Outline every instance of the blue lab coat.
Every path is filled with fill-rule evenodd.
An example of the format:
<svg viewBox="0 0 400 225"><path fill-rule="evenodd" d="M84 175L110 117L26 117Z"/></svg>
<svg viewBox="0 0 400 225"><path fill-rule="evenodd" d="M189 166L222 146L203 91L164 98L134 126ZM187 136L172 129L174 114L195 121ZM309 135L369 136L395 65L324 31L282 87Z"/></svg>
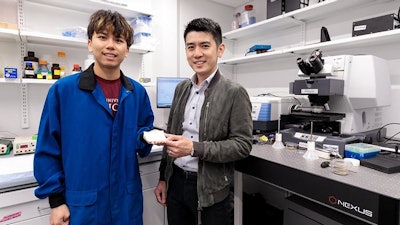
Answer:
<svg viewBox="0 0 400 225"><path fill-rule="evenodd" d="M118 110L115 118L109 107L101 88L97 83L94 74L92 65L89 69L81 73L63 78L56 82L50 89L47 96L40 121L37 144L34 160L34 174L39 186L35 191L35 195L42 199L47 197L51 194L62 194L71 212L70 225L84 224L109 225L142 225L143 202L142 187L137 156L143 157L149 154L152 146L142 141L141 134L153 128L153 122L154 118L148 96L144 88L137 82L121 74L121 87Z"/></svg>

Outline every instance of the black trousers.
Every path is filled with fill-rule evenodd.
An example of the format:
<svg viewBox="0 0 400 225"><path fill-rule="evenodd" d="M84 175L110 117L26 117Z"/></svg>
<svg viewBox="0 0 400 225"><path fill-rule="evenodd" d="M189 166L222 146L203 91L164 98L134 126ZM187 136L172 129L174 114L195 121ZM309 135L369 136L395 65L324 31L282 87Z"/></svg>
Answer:
<svg viewBox="0 0 400 225"><path fill-rule="evenodd" d="M197 185L197 176L192 174L188 174L174 166L174 172L170 180L167 196L167 217L169 225L198 225L198 208ZM202 208L200 212L201 218L201 225L230 225L233 217L233 202L229 195L226 199L211 206Z"/></svg>

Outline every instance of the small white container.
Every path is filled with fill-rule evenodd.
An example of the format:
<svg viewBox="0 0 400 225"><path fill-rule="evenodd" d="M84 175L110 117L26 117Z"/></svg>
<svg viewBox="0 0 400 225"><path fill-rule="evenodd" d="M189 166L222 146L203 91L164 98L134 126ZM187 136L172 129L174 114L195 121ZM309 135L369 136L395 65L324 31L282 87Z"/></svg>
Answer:
<svg viewBox="0 0 400 225"><path fill-rule="evenodd" d="M240 22L241 27L245 27L252 24L256 23L256 19L255 12L253 8L253 5L245 5L244 11L242 12L241 17L241 24Z"/></svg>

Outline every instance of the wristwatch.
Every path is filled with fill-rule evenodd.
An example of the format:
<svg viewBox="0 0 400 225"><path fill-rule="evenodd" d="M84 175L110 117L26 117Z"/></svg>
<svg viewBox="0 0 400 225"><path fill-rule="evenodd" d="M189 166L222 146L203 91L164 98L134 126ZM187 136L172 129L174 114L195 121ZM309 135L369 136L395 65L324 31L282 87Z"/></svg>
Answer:
<svg viewBox="0 0 400 225"><path fill-rule="evenodd" d="M194 157L194 149L193 147L190 153L191 156Z"/></svg>

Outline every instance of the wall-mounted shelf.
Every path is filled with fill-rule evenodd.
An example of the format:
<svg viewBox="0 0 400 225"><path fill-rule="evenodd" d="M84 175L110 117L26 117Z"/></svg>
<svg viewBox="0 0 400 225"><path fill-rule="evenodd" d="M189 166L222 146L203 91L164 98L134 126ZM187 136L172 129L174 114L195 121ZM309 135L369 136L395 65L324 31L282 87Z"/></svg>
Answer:
<svg viewBox="0 0 400 225"><path fill-rule="evenodd" d="M134 9L123 3L115 1L107 0L50 0L52 1L46 0L25 0L27 1L51 6L79 11L81 12L92 13L97 10L102 9L109 9L113 11L117 11L123 15L123 16L128 18L132 18L139 15L146 15L150 16L154 14L146 9L141 9L139 4L135 5Z"/></svg>
<svg viewBox="0 0 400 225"><path fill-rule="evenodd" d="M52 84L56 82L58 80L53 80L37 79L15 78L16 79L4 78L0 78L0 83L11 84L46 84Z"/></svg>
<svg viewBox="0 0 400 225"><path fill-rule="evenodd" d="M261 21L246 27L237 29L223 34L223 38L234 40L255 35L257 34L269 32L270 33L275 30L284 30L291 27L297 26L303 22L309 22L317 20L325 16L330 13L353 6L361 4L365 4L378 0L326 0L316 4L311 5L307 7L292 11L279 16L273 17L269 19Z"/></svg>
<svg viewBox="0 0 400 225"><path fill-rule="evenodd" d="M38 32L25 31L21 31L20 36L21 34L21 40L29 44L29 43L34 44L41 44L59 46L66 47L83 48L81 47L86 48L87 44L87 40L85 39L80 38L66 37L58 35L55 35ZM130 51L136 53L144 53L153 52L154 48L139 46L141 45L135 45L135 44L131 46Z"/></svg>
<svg viewBox="0 0 400 225"><path fill-rule="evenodd" d="M282 58L291 57L295 54L308 54L312 51L316 49L321 49L323 52L342 51L349 49L353 49L361 47L365 47L367 52L368 46L375 45L373 46L382 45L399 44L400 36L400 29L387 31L354 37L353 37L312 44L308 44L303 46L290 47L279 50L253 55L247 56L243 56L235 57L228 59L218 61L221 64L235 65L240 64L265 61L271 59L277 59Z"/></svg>
<svg viewBox="0 0 400 225"><path fill-rule="evenodd" d="M21 34L21 40L27 43L38 44L52 45L66 47L83 47L87 46L87 40L83 39L70 37L66 37L59 35L55 35L38 32L25 31L21 31L20 36Z"/></svg>
<svg viewBox="0 0 400 225"><path fill-rule="evenodd" d="M0 83L13 84L49 84L53 84L58 80L53 80L37 79L33 79L21 78L23 79L18 78L14 79L4 78L0 78ZM151 83L140 83L142 86L147 87L151 87L155 86L155 84L150 82Z"/></svg>
<svg viewBox="0 0 400 225"><path fill-rule="evenodd" d="M21 81L21 83L26 84L52 84L56 82L58 80L53 80L37 79L32 79L22 78Z"/></svg>
<svg viewBox="0 0 400 225"><path fill-rule="evenodd" d="M34 44L41 44L59 46L66 47L81 48L85 48L87 45L87 40L78 38L66 37L58 35L47 34L38 32L24 31L15 30L9 29L4 29L0 28L0 40L5 41L9 41L22 42ZM130 51L134 53L144 54L145 53L154 52L154 47L144 46L135 44L131 46Z"/></svg>
<svg viewBox="0 0 400 225"><path fill-rule="evenodd" d="M133 44L130 48L130 52L139 53L143 53L141 54L152 52L156 51L154 47L143 46L139 44Z"/></svg>
<svg viewBox="0 0 400 225"><path fill-rule="evenodd" d="M322 42L303 46L295 47L288 49L290 52L298 54L309 54L312 50L319 49L326 51L341 51L363 47L368 51L368 47L372 46L385 45L400 44L399 39L400 41L400 29L395 29L397 30L393 30L376 33L354 37L345 38L331 41L327 42Z"/></svg>
<svg viewBox="0 0 400 225"><path fill-rule="evenodd" d="M0 83L14 84L18 84L20 83L20 79L18 78L13 79L7 78L0 78Z"/></svg>
<svg viewBox="0 0 400 225"><path fill-rule="evenodd" d="M150 83L152 82L148 83L139 83L143 85L141 86L147 87L151 87L155 86L155 83Z"/></svg>
<svg viewBox="0 0 400 225"><path fill-rule="evenodd" d="M19 32L18 30L12 29L8 29L0 28L0 39L4 41L20 41Z"/></svg>

